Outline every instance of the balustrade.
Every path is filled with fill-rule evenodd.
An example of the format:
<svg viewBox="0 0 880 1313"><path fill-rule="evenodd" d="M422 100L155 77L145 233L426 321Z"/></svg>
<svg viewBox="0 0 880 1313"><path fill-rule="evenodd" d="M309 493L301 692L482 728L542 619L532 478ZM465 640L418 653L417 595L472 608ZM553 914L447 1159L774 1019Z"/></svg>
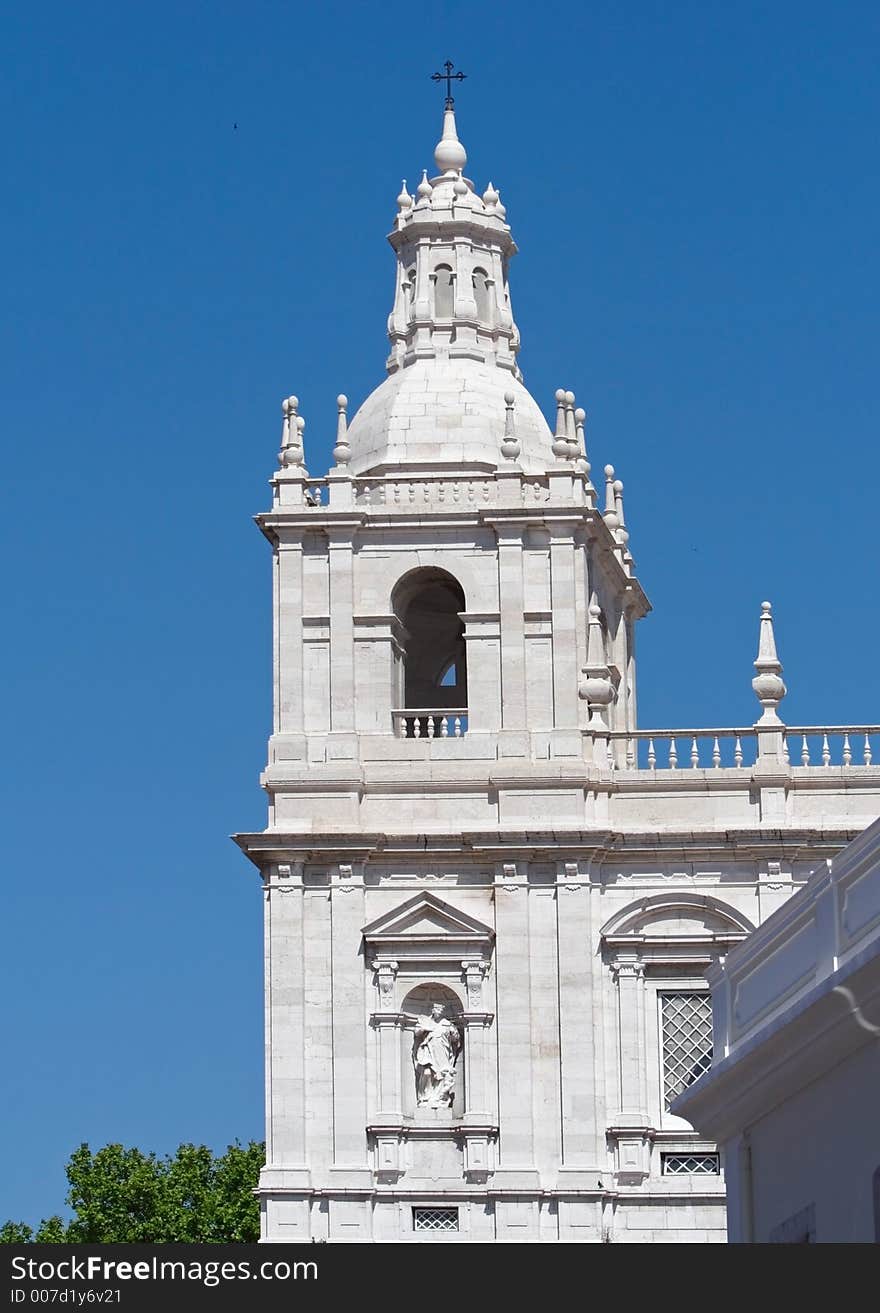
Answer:
<svg viewBox="0 0 880 1313"><path fill-rule="evenodd" d="M423 709L415 708L395 709L392 713L395 734L399 737L413 739L460 738L467 732L468 722L468 713L466 708Z"/></svg>
<svg viewBox="0 0 880 1313"><path fill-rule="evenodd" d="M759 757L759 733L754 727L730 728L714 729L672 729L625 731L612 731L608 736L612 744L611 760L613 768L655 771L659 769L680 770L695 769L752 768ZM872 736L880 734L879 725L849 725L845 726L781 726L783 758L792 767L813 767L818 768L871 766L873 759Z"/></svg>

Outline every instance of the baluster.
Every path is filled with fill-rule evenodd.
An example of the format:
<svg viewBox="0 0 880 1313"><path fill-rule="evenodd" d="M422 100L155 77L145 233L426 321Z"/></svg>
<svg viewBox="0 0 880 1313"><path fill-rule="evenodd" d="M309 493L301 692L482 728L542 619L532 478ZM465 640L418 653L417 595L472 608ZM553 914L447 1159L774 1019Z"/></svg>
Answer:
<svg viewBox="0 0 880 1313"><path fill-rule="evenodd" d="M721 752L718 737L715 736L713 745L712 756L712 760L713 768L720 768L721 764Z"/></svg>
<svg viewBox="0 0 880 1313"><path fill-rule="evenodd" d="M432 739L435 735L435 724L433 715L429 715L427 722L427 736Z"/></svg>
<svg viewBox="0 0 880 1313"><path fill-rule="evenodd" d="M801 762L803 766L810 766L810 756L809 747L806 735L804 735L802 739Z"/></svg>
<svg viewBox="0 0 880 1313"><path fill-rule="evenodd" d="M783 760L786 765L790 765L790 761L788 744L787 735L783 733L782 740L782 752Z"/></svg>
<svg viewBox="0 0 880 1313"><path fill-rule="evenodd" d="M675 738L670 738L669 761L669 769L677 769L678 759Z"/></svg>
<svg viewBox="0 0 880 1313"><path fill-rule="evenodd" d="M831 757L827 733L823 733L822 755L822 764L826 767L830 766Z"/></svg>
<svg viewBox="0 0 880 1313"><path fill-rule="evenodd" d="M416 488L414 483L410 483L408 489L408 494L409 500L412 504L416 499Z"/></svg>
<svg viewBox="0 0 880 1313"><path fill-rule="evenodd" d="M696 736L692 740L692 745L690 754L691 766L694 769L699 768L699 754Z"/></svg>
<svg viewBox="0 0 880 1313"><path fill-rule="evenodd" d="M735 740L734 755L734 763L736 767L742 767L743 763L743 751L739 734L737 735Z"/></svg>
<svg viewBox="0 0 880 1313"><path fill-rule="evenodd" d="M648 745L648 752L647 756L648 766L651 771L656 770L656 753L653 738L649 738Z"/></svg>
<svg viewBox="0 0 880 1313"><path fill-rule="evenodd" d="M448 728L449 726L448 717L444 715L441 720L440 733L441 738L445 738L448 737Z"/></svg>
<svg viewBox="0 0 880 1313"><path fill-rule="evenodd" d="M421 738L421 718L417 716L413 718L413 738Z"/></svg>
<svg viewBox="0 0 880 1313"><path fill-rule="evenodd" d="M852 761L852 753L848 733L845 732L843 746L843 762L844 766L849 766Z"/></svg>
<svg viewBox="0 0 880 1313"><path fill-rule="evenodd" d="M866 733L865 735L863 757L864 764L867 766L871 765L872 760L872 756L869 737Z"/></svg>
<svg viewBox="0 0 880 1313"><path fill-rule="evenodd" d="M460 717L456 716L454 720L454 737L459 739L462 735L462 726Z"/></svg>
<svg viewBox="0 0 880 1313"><path fill-rule="evenodd" d="M626 765L627 769L634 769L635 765L635 747L633 739L631 738L627 739L626 751Z"/></svg>

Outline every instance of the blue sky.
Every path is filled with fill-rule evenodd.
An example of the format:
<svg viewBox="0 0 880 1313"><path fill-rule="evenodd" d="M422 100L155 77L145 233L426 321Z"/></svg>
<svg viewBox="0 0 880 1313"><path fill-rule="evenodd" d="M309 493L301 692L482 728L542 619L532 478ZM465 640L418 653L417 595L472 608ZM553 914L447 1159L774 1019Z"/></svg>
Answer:
<svg viewBox="0 0 880 1313"><path fill-rule="evenodd" d="M511 278L526 384L549 414L555 387L572 387L587 410L593 467L613 461L624 480L632 550L654 611L640 629L639 686L642 725L749 724L758 712L750 687L761 599L773 599L791 724L880 720L880 611L877 606L878 155L880 10L871 3L607 3L374 5L274 3L84 3L8 7L0 22L4 277L0 345L5 639L0 650L4 699L3 1077L0 1215L35 1221L62 1205L65 1161L77 1143L116 1140L165 1153L185 1139L223 1146L262 1134L261 905L256 877L227 835L265 824L258 781L270 722L270 557L250 517L267 506L284 395L299 394L312 473L327 469L339 391L357 405L382 378L394 259L385 242L402 176L414 186L439 134L442 94L428 77L448 56L469 74L456 99L471 178L500 187L520 250Z"/></svg>

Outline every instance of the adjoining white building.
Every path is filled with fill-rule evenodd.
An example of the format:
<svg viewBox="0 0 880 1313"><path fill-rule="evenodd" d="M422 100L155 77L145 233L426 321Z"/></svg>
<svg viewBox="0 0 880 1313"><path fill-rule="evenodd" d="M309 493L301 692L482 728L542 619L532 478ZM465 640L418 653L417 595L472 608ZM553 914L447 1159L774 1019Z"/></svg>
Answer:
<svg viewBox="0 0 880 1313"><path fill-rule="evenodd" d="M876 822L812 877L802 889L706 976L712 990L716 1056L711 1070L675 1100L674 1109L724 1146L730 1242L880 1242L880 850L880 822Z"/></svg>
<svg viewBox="0 0 880 1313"><path fill-rule="evenodd" d="M756 692L764 710L755 726L650 730L637 728L635 630L650 606L635 573L620 484L609 465L596 490L574 393L558 390L553 431L521 380L509 274L516 248L497 189L474 190L449 103L433 177L400 194L390 242L396 258L387 376L350 421L340 396L334 467L322 478L308 476L297 398L287 398L272 508L258 519L273 552L274 725L263 783L270 801L267 830L236 838L262 875L265 901L267 1158L260 1185L265 1240L482 1241L723 1240L726 1213L717 1147L669 1109L672 1099L711 1063L712 1033L706 971L880 813L880 771L871 762L871 726L785 728L776 711L784 689L768 604L762 611Z"/></svg>

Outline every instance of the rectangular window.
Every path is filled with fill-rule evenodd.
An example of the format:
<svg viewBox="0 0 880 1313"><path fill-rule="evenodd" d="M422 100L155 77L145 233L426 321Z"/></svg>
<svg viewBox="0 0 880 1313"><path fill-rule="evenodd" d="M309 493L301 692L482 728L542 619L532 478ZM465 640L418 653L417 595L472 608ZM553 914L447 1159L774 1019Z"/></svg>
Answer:
<svg viewBox="0 0 880 1313"><path fill-rule="evenodd" d="M459 1228L458 1208L420 1207L413 1207L413 1230L423 1232L457 1232Z"/></svg>
<svg viewBox="0 0 880 1313"><path fill-rule="evenodd" d="M675 1097L711 1067L713 1046L711 997L708 993L686 992L660 993L663 1060L663 1076L664 1102L667 1109Z"/></svg>
<svg viewBox="0 0 880 1313"><path fill-rule="evenodd" d="M661 1156L661 1170L663 1175L697 1176L706 1175L720 1175L719 1155L711 1153L679 1154L664 1153Z"/></svg>

